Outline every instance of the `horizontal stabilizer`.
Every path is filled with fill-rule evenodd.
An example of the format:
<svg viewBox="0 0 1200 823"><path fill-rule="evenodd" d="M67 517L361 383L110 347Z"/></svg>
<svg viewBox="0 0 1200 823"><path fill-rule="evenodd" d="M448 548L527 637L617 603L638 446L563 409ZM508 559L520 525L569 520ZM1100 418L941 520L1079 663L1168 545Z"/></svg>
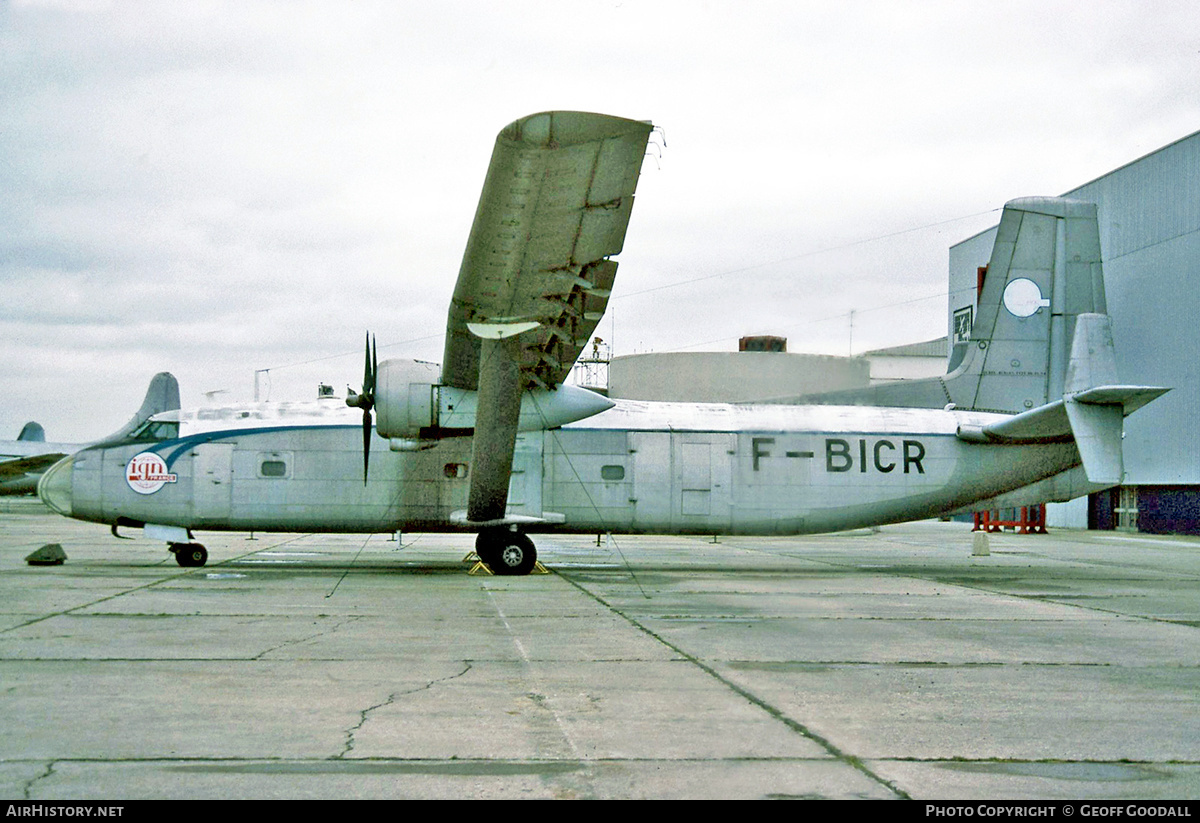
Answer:
<svg viewBox="0 0 1200 823"><path fill-rule="evenodd" d="M1066 400L1060 400L985 426L960 426L957 434L960 439L968 442L1012 445L1065 441L1078 436L1068 407L1072 404L1089 407L1110 407L1120 410L1119 419L1130 414L1167 392L1168 388L1154 387L1114 385L1093 388L1079 393Z"/></svg>
<svg viewBox="0 0 1200 823"><path fill-rule="evenodd" d="M1142 386L1111 385L1085 390L1074 394L1071 399L1080 403L1106 405L1122 405L1123 415L1127 416L1168 392L1170 388Z"/></svg>
<svg viewBox="0 0 1200 823"><path fill-rule="evenodd" d="M1060 400L986 426L960 426L957 432L958 438L968 442L1011 445L1056 442L1070 440L1072 432L1064 401Z"/></svg>

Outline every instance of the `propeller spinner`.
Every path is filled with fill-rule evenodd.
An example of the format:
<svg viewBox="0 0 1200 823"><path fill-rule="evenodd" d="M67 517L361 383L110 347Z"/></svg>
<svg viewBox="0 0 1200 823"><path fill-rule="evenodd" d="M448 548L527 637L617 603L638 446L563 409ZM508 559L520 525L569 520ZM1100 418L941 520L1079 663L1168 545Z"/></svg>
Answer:
<svg viewBox="0 0 1200 823"><path fill-rule="evenodd" d="M345 401L348 406L362 409L364 475L364 487L367 481L372 423L371 412L375 404L376 381L378 370L375 341L372 335L368 333L366 337L366 345L364 367L363 387L361 393L356 393L349 391Z"/></svg>

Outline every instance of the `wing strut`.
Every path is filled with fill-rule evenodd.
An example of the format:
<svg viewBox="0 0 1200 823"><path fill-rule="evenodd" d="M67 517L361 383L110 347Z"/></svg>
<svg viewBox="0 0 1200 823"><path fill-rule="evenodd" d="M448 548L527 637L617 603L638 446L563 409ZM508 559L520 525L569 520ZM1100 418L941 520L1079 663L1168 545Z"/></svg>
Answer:
<svg viewBox="0 0 1200 823"><path fill-rule="evenodd" d="M519 348L516 336L503 339L481 339L478 408L489 412L477 416L473 444L467 518L472 524L481 524L505 518L510 477L521 405L522 387L518 362Z"/></svg>

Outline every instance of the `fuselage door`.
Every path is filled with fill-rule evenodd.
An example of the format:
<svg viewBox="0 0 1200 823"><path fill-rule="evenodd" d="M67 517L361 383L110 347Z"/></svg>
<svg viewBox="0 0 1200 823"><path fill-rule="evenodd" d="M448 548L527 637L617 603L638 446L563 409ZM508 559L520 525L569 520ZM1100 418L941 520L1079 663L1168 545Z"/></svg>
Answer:
<svg viewBox="0 0 1200 823"><path fill-rule="evenodd" d="M673 522L671 500L673 495L671 443L672 436L669 432L647 431L630 431L628 437L628 446L632 462L632 524L634 529L640 531L661 531Z"/></svg>
<svg viewBox="0 0 1200 823"><path fill-rule="evenodd" d="M192 504L194 524L199 525L206 521L227 520L231 509L233 443L205 443L197 446L192 450L193 486Z"/></svg>
<svg viewBox="0 0 1200 823"><path fill-rule="evenodd" d="M542 491L542 481L543 465L541 443L542 439L540 431L518 435L516 443L510 480L507 513L540 516L543 508Z"/></svg>
<svg viewBox="0 0 1200 823"><path fill-rule="evenodd" d="M727 530L731 522L732 506L732 462L736 444L735 435L720 433L678 433L673 436L676 461L675 481L678 525L686 531Z"/></svg>

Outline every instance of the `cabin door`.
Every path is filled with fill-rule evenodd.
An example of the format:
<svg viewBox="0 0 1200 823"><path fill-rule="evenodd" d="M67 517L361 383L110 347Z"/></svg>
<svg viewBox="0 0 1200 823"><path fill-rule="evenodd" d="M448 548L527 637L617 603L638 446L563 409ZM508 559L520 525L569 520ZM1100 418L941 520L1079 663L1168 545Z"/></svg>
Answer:
<svg viewBox="0 0 1200 823"><path fill-rule="evenodd" d="M732 462L736 444L735 435L720 433L677 433L675 437L675 500L679 526L685 531L728 531L732 518Z"/></svg>
<svg viewBox="0 0 1200 823"><path fill-rule="evenodd" d="M223 521L228 519L231 510L232 468L233 443L207 443L196 446L192 452L193 470L193 515L197 526L208 521Z"/></svg>

